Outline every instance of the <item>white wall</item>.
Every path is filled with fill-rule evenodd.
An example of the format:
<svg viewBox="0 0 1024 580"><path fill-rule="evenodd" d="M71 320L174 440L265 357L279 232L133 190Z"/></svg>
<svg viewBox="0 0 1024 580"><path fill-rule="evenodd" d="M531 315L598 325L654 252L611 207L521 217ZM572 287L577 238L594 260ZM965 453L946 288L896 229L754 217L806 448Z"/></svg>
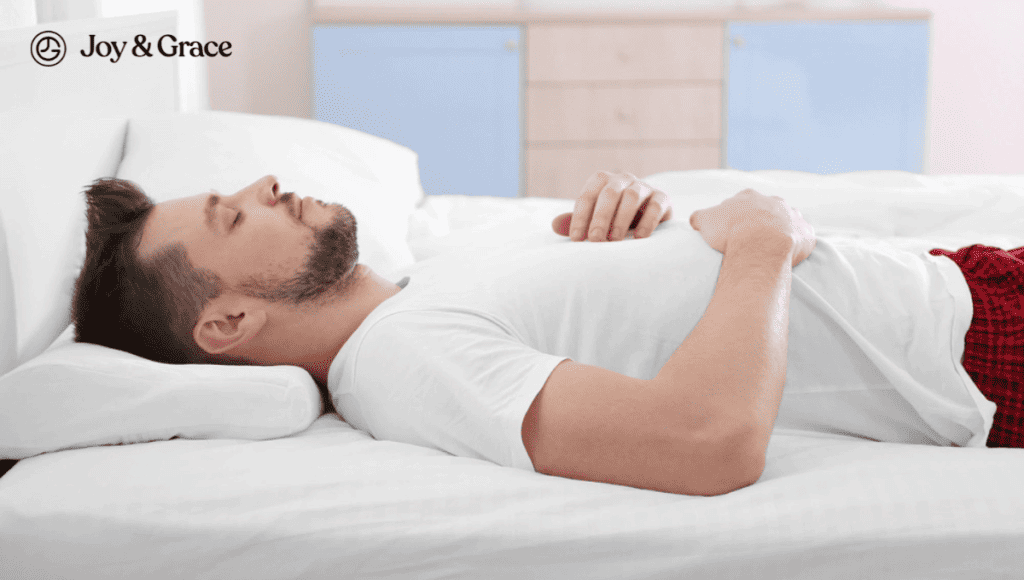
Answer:
<svg viewBox="0 0 1024 580"><path fill-rule="evenodd" d="M101 15L99 5L101 0L35 0L37 16L40 23L89 18L94 18Z"/></svg>
<svg viewBox="0 0 1024 580"><path fill-rule="evenodd" d="M1024 23L1024 0L986 0L982 2L966 2L962 0L889 0L888 5L898 8L929 10L933 13L928 145L926 167L927 173L1024 173L1024 35L1020 32Z"/></svg>
<svg viewBox="0 0 1024 580"><path fill-rule="evenodd" d="M210 109L303 117L311 117L311 75L309 39L310 18L307 0L205 0L204 17L208 40L231 41L234 53L228 58L212 58L208 63Z"/></svg>

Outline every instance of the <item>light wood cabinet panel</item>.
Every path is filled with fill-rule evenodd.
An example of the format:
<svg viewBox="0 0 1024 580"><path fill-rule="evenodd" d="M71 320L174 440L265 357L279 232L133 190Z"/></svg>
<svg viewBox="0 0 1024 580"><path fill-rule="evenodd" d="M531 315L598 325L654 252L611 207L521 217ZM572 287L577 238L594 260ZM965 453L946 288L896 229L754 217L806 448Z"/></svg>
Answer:
<svg viewBox="0 0 1024 580"><path fill-rule="evenodd" d="M528 142L545 141L602 141L668 139L673 140L707 139L718 140L721 134L722 100L721 86L717 85L690 86L576 87L531 87L527 89L527 138Z"/></svg>
<svg viewBox="0 0 1024 580"><path fill-rule="evenodd" d="M717 168L720 162L720 146L716 143L694 143L672 146L604 147L574 148L545 148L529 146L526 152L526 192L528 196L553 197L574 199L580 194L580 190L590 175L599 170L607 170L632 173L640 177L663 171Z"/></svg>
<svg viewBox="0 0 1024 580"><path fill-rule="evenodd" d="M527 53L525 195L532 196L575 198L588 177L598 170L624 171L640 176L671 170L716 168L720 166L724 29L723 23L627 23L537 24L527 27Z"/></svg>
<svg viewBox="0 0 1024 580"><path fill-rule="evenodd" d="M632 24L614 25L532 25L527 28L528 49L527 72L529 82L547 81L556 82L589 81L682 80L720 81L723 75L724 27L722 23L700 24L672 24L649 25Z"/></svg>

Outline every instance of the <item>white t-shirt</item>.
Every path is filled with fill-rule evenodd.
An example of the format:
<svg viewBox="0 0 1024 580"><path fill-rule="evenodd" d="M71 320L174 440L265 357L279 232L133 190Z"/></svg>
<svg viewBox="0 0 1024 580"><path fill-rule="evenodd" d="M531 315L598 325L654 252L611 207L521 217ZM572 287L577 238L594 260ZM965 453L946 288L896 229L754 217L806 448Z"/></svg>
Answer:
<svg viewBox="0 0 1024 580"><path fill-rule="evenodd" d="M642 379L653 378L699 321L713 294L722 259L686 222L670 220L648 238L608 243L572 242L564 238L505 249L465 250L427 260L410 269L408 285L369 314L332 361L327 382L337 409L347 422L379 439L406 442L528 470L534 469L521 439L522 418L554 367L567 358ZM820 239L812 255L793 270L787 374L776 430L808 430L897 442L984 446L996 405L984 399L960 363L972 311L969 289L957 266L947 258L901 250L881 242L835 238Z"/></svg>

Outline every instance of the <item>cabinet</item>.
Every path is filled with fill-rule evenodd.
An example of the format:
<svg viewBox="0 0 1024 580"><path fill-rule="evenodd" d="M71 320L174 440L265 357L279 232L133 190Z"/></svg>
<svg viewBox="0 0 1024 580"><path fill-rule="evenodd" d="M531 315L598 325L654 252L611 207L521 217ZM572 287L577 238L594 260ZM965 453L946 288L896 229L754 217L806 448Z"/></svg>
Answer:
<svg viewBox="0 0 1024 580"><path fill-rule="evenodd" d="M386 137L419 151L425 192L575 198L588 175L601 168L644 176L662 171L730 167L741 169L790 169L824 173L871 169L922 170L928 61L928 13L875 10L820 12L804 9L675 13L601 13L569 14L464 8L440 10L425 8L378 9L332 7L314 11L314 117Z"/></svg>

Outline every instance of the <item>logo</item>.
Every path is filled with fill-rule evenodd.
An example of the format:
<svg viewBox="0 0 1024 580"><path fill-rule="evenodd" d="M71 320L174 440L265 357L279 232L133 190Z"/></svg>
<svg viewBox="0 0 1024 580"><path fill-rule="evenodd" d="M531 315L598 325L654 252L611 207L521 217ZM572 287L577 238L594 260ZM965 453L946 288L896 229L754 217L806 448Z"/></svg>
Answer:
<svg viewBox="0 0 1024 580"><path fill-rule="evenodd" d="M35 36L32 41L30 46L30 50L32 57L38 64L48 67L54 66L62 61L67 52L65 40L59 34L53 31L42 31Z"/></svg>
<svg viewBox="0 0 1024 580"><path fill-rule="evenodd" d="M232 46L230 41L210 41L206 42L194 41L179 41L174 35L166 34L160 37L154 53L153 42L148 40L144 33L134 36L134 46L129 47L127 40L99 40L95 34L89 34L88 48L78 51L81 56L87 58L95 56L116 63L120 61L122 56L140 58L158 55L165 57L190 57L195 58L230 57ZM68 51L68 47L63 37L55 31L44 31L37 34L31 42L30 51L34 60L42 66L51 67L61 62Z"/></svg>

